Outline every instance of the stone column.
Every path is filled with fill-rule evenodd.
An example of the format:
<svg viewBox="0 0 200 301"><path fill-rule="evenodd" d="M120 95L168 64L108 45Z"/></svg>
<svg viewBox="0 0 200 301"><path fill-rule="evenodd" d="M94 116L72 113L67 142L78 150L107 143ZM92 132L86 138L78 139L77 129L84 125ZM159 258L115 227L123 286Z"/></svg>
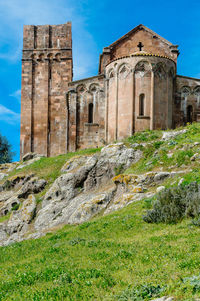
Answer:
<svg viewBox="0 0 200 301"><path fill-rule="evenodd" d="M116 111L115 122L116 120L115 127L115 140L119 139L118 138L118 74L117 72L115 80L116 86Z"/></svg>
<svg viewBox="0 0 200 301"><path fill-rule="evenodd" d="M153 130L154 128L154 72L152 69L151 74L151 109L150 118L151 116L150 125L150 130Z"/></svg>
<svg viewBox="0 0 200 301"><path fill-rule="evenodd" d="M131 131L130 135L132 136L134 134L135 128L135 73L133 70L132 77L132 109L131 107L132 112L131 127Z"/></svg>
<svg viewBox="0 0 200 301"><path fill-rule="evenodd" d="M109 91L109 79L106 79L105 84L105 141L108 142L108 107Z"/></svg>
<svg viewBox="0 0 200 301"><path fill-rule="evenodd" d="M69 141L68 148L69 152L73 152L76 151L77 147L77 93L73 90L71 90L69 96L69 108L68 112L69 120L69 127L68 136Z"/></svg>

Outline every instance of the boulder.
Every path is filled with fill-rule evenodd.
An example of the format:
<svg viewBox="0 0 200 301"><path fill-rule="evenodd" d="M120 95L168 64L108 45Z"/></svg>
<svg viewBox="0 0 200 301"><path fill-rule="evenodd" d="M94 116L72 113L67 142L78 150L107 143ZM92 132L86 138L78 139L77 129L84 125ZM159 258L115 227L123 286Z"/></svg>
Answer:
<svg viewBox="0 0 200 301"><path fill-rule="evenodd" d="M157 186L156 192L158 193L165 189L165 186L159 186L158 188Z"/></svg>
<svg viewBox="0 0 200 301"><path fill-rule="evenodd" d="M162 181L171 176L170 172L161 172L157 173L154 177L154 181L157 182Z"/></svg>
<svg viewBox="0 0 200 301"><path fill-rule="evenodd" d="M31 160L35 158L37 158L46 157L44 155L38 154L34 152L30 152L26 154L22 157L22 161L25 162Z"/></svg>

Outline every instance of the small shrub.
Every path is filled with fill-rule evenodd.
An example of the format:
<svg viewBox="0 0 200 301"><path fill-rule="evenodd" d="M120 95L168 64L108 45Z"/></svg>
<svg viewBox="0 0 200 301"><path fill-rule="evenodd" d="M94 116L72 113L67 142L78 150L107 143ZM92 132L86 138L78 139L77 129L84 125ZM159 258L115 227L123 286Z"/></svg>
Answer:
<svg viewBox="0 0 200 301"><path fill-rule="evenodd" d="M200 292L200 276L194 276L190 277L187 277L183 279L183 283L186 284L192 288L193 294L198 293Z"/></svg>
<svg viewBox="0 0 200 301"><path fill-rule="evenodd" d="M116 296L116 300L124 301L129 300L135 301L146 300L146 298L159 297L161 293L165 290L165 288L160 286L161 285L156 286L152 285L143 285L133 288L128 288L121 293L121 294Z"/></svg>
<svg viewBox="0 0 200 301"><path fill-rule="evenodd" d="M195 182L184 186L168 188L164 190L159 193L156 201L154 202L152 210L148 210L146 214L143 218L144 221L150 223L158 223L162 222L167 223L175 223L179 221L185 217L190 217L194 218L200 216L200 185Z"/></svg>

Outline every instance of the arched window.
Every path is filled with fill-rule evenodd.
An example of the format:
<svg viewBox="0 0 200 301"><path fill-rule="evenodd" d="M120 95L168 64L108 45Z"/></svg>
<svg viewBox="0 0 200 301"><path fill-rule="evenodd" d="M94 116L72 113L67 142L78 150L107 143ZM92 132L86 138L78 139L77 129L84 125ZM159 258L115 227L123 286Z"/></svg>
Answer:
<svg viewBox="0 0 200 301"><path fill-rule="evenodd" d="M88 123L93 123L93 103L90 103L88 107Z"/></svg>
<svg viewBox="0 0 200 301"><path fill-rule="evenodd" d="M144 107L145 95L144 94L140 94L139 99L139 116L144 116Z"/></svg>

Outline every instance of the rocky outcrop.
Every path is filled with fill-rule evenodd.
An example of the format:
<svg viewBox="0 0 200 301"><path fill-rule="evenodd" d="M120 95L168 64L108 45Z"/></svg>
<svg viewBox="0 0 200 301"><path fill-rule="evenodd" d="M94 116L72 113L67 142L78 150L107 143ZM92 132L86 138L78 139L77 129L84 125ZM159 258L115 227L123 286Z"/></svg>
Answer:
<svg viewBox="0 0 200 301"><path fill-rule="evenodd" d="M28 226L34 217L36 210L36 203L34 195L29 195L29 197L22 204L21 208L17 211L13 211L7 223L0 224L0 244L3 245L7 245L13 242L20 241L24 239L24 235L28 230Z"/></svg>
<svg viewBox="0 0 200 301"><path fill-rule="evenodd" d="M35 223L35 230L41 230L64 223L80 223L85 221L108 207L114 195L116 187L111 180L115 173L116 169L125 169L140 159L142 155L141 151L134 148L128 148L122 142L104 147L100 154L96 154L92 156L81 157L75 157L67 162L61 170L66 173L58 178L46 194L42 203L42 208L38 213ZM107 186L106 191L103 185Z"/></svg>
<svg viewBox="0 0 200 301"><path fill-rule="evenodd" d="M167 131L163 132L162 140L165 141L166 141L176 138L178 136L187 132L187 129L182 129L184 130L174 131Z"/></svg>
<svg viewBox="0 0 200 301"><path fill-rule="evenodd" d="M123 143L115 143L102 148L101 152L92 155L80 156L75 156L67 161L61 169L61 174L48 189L42 198L42 202L38 208L35 199L34 195L44 190L47 184L45 180L34 176L34 174L23 175L17 175L6 179L0 186L0 216L10 214L9 220L0 224L0 244L7 244L29 238L36 238L43 235L46 231L59 225L68 224L78 224L88 220L100 213L104 215L124 207L133 202L152 197L156 193L160 191L165 187L161 185L166 179L181 175L184 171L171 172L163 171L148 172L144 174L123 174L123 171L139 161L143 155L141 146L136 143L128 147ZM28 164L39 158L37 155L31 153L26 155L22 164Z"/></svg>

